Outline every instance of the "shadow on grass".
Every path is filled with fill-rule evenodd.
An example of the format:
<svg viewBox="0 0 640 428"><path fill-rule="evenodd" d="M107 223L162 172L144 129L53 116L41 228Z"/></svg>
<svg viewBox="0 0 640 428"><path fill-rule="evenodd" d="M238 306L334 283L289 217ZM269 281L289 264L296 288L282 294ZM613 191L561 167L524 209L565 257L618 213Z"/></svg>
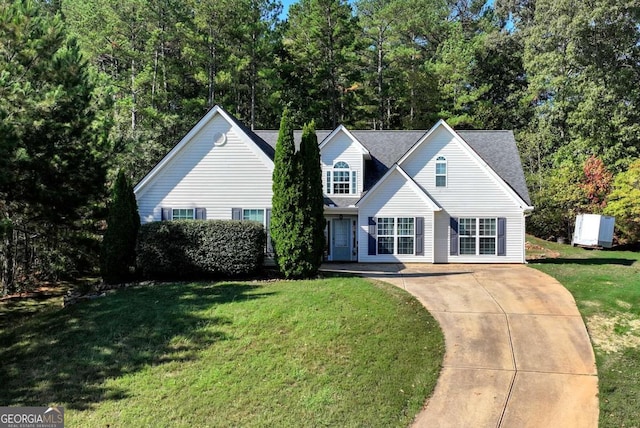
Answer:
<svg viewBox="0 0 640 428"><path fill-rule="evenodd" d="M469 274L474 273L469 271L435 272L386 272L366 271L364 270L360 272L352 271L331 270L327 269L322 271L322 275L326 277L363 277L380 279L389 278L422 278L437 277L459 275Z"/></svg>
<svg viewBox="0 0 640 428"><path fill-rule="evenodd" d="M206 284L191 284L180 283L125 290L109 296L34 317L15 329L9 329L0 335L0 403L5 406L26 405L38 406L55 403L62 403L71 409L86 409L101 401L127 398L127 391L105 386L105 380L137 372L145 367L175 361L188 361L196 358L198 351L219 341L232 339L221 328L231 320L200 313L212 306L266 297L271 293L255 293L257 286L238 283Z"/></svg>
<svg viewBox="0 0 640 428"><path fill-rule="evenodd" d="M619 258L547 258L543 259L532 260L528 263L535 264L567 264L590 265L612 265L631 266L638 260Z"/></svg>

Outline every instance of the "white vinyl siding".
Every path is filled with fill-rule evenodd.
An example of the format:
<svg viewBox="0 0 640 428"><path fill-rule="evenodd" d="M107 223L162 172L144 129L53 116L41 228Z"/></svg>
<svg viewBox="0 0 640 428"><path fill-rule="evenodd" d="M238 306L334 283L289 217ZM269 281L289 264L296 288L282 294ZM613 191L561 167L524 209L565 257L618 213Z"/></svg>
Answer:
<svg viewBox="0 0 640 428"><path fill-rule="evenodd" d="M466 262L524 263L524 219L523 210L506 190L487 172L488 166L477 160L453 136L447 129L441 127L436 130L400 165L432 198L444 210L436 214L435 225L436 231L434 261L439 262ZM506 218L506 256L480 256L463 255L453 256L449 255L449 217L462 218ZM435 173L438 156L445 157L447 164L447 180L446 187L436 186Z"/></svg>
<svg viewBox="0 0 640 428"><path fill-rule="evenodd" d="M434 212L407 182L399 172L394 171L359 208L358 249L358 262L433 262L433 226ZM369 222L369 217L375 218L376 222L383 218L390 218L394 220L395 231L393 235L393 254L384 254L368 255ZM415 220L418 216L424 218L424 228L423 243L424 255L415 255ZM405 251L412 247L410 254L398 254L398 242ZM400 235L398 237L398 219L412 219L413 223L410 227L408 220L401 220ZM406 235L412 227L411 236ZM381 239L378 233L377 240Z"/></svg>
<svg viewBox="0 0 640 428"><path fill-rule="evenodd" d="M143 223L161 220L161 207L189 208L206 207L207 219L231 219L232 207L271 207L272 187L272 165L268 164L253 142L219 114L213 117L158 173L137 195L140 216ZM219 146L213 145L216 132L226 134L227 138L226 144Z"/></svg>
<svg viewBox="0 0 640 428"><path fill-rule="evenodd" d="M339 132L323 146L321 154L321 164L323 171L323 187L325 194L337 197L361 195L363 187L363 178L364 160L362 152L345 132ZM342 185L340 189L348 189L348 191L343 193L336 192L336 184L334 172L340 170L333 167L340 162L347 163L349 172L342 177Z"/></svg>

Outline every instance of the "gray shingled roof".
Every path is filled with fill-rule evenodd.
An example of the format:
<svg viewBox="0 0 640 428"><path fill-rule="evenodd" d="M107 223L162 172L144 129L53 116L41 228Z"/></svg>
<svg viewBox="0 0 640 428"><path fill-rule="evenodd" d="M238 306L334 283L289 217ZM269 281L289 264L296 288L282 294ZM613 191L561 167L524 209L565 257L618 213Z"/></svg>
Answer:
<svg viewBox="0 0 640 428"><path fill-rule="evenodd" d="M276 144L279 132L278 130L256 130L253 132L274 149ZM317 130L316 135L318 139L318 143L320 143L333 131L321 130ZM301 130L295 130L294 133L294 141L297 149L299 148L302 132Z"/></svg>
<svg viewBox="0 0 640 428"><path fill-rule="evenodd" d="M526 203L530 204L530 200L515 139L512 131L455 131ZM353 136L365 147L369 150L372 159L365 162L365 190L369 189L416 143L424 136L427 131L423 130L400 131L392 130L350 130ZM274 149L278 136L278 130L260 130L252 133ZM352 198L335 198L330 201L326 199L325 203L332 203L338 206L348 206L353 204L357 201ZM320 144L332 131L319 129L316 133ZM293 136L298 146L301 136L301 131L296 131Z"/></svg>

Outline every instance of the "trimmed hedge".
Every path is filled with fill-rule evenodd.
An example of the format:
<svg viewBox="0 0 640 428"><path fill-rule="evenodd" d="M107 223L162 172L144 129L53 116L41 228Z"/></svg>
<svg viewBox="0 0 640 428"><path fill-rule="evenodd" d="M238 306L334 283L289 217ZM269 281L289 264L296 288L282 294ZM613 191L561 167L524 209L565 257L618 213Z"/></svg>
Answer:
<svg viewBox="0 0 640 428"><path fill-rule="evenodd" d="M143 277L149 279L188 279L241 276L255 273L263 264L266 236L262 224L251 221L207 220L186 220L184 221L168 221L154 222L142 225L138 236L137 253L137 266Z"/></svg>

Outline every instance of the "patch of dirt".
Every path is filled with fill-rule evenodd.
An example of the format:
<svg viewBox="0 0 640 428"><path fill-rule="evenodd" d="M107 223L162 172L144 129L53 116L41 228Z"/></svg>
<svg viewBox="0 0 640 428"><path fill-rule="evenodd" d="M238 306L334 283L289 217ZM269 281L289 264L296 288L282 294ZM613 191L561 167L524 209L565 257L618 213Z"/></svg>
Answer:
<svg viewBox="0 0 640 428"><path fill-rule="evenodd" d="M0 302L7 301L12 301L24 299L31 299L42 300L54 297L58 297L63 295L67 291L69 287L68 286L64 286L49 284L43 285L28 291L2 296L0 298Z"/></svg>
<svg viewBox="0 0 640 428"><path fill-rule="evenodd" d="M616 300L616 304L622 308L627 310L631 309L632 305L630 303L620 300Z"/></svg>
<svg viewBox="0 0 640 428"><path fill-rule="evenodd" d="M600 302L592 301L582 301L582 304L587 307L597 308L602 306Z"/></svg>
<svg viewBox="0 0 640 428"><path fill-rule="evenodd" d="M553 251L540 245L531 243L532 242L525 242L526 258L528 260L536 260L548 258L557 258L561 255L559 252Z"/></svg>
<svg viewBox="0 0 640 428"><path fill-rule="evenodd" d="M588 318L586 323L588 331L595 346L607 353L612 353L620 351L626 348L640 348L640 321L631 314L626 313L614 316L595 315ZM624 331L624 333L620 333L615 330Z"/></svg>

